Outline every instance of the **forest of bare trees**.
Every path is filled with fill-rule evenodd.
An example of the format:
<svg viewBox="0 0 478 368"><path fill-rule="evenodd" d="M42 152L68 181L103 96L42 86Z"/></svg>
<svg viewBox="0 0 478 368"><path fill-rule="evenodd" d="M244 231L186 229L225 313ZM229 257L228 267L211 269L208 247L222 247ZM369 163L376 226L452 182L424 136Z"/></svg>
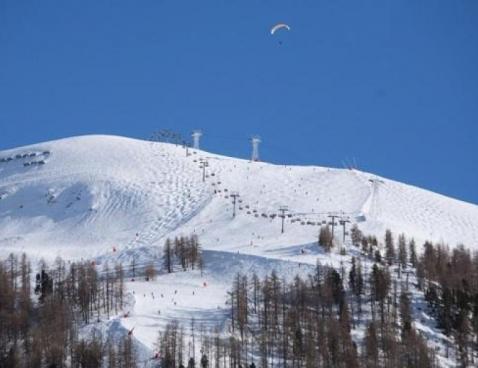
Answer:
<svg viewBox="0 0 478 368"><path fill-rule="evenodd" d="M217 330L199 331L199 345L201 361L197 363L186 352L185 335L186 327L172 321L157 342L163 358L161 368L189 367L239 368L270 367L314 368L327 367L410 367L423 368L439 366L435 351L428 343L423 333L415 328L413 312L410 275L417 275L415 287L426 292L429 307L437 318L438 324L454 343L447 347L447 355L461 367L474 367L477 350L477 303L478 257L460 246L452 251L445 247L426 243L423 255L418 256L415 241L402 234L395 238L391 231L386 231L382 242L373 236L365 236L355 226L351 231L352 243L363 257L351 257L351 266L346 272L318 264L314 273L305 278L297 276L291 281L287 281L275 272L261 279L256 275L237 274L232 284L228 302L230 325L226 333ZM333 246L328 230L324 230L318 244L330 251ZM361 264L365 261L373 263L366 273Z"/></svg>
<svg viewBox="0 0 478 368"><path fill-rule="evenodd" d="M317 263L314 271L307 276L286 279L274 271L266 276L236 274L233 280L226 305L229 315L226 325L208 329L192 320L188 327L172 320L158 335L157 356L149 365L164 368L253 368L390 367L438 367L437 356L422 333L415 326L411 286L424 293L428 311L435 317L438 326L449 339L446 343L446 355L456 361L459 367L476 366L478 346L478 255L461 246L451 249L441 244L425 243L422 250L418 251L415 241L402 234L397 237L388 229L382 240L362 234L356 226L351 229L352 246L349 267L334 268ZM34 273L26 255L12 255L0 262L0 367L108 367L129 368L141 366L130 333L113 342L98 334L82 334L82 327L93 324L103 318L122 313L126 297L124 282L127 276L121 265L97 265L93 262L68 263L59 258L51 265L41 262ZM162 273L202 269L203 263L199 242L196 236L167 240L164 247ZM319 243L330 252L335 245L325 229ZM142 270L147 279L154 278L157 271L152 262Z"/></svg>
<svg viewBox="0 0 478 368"><path fill-rule="evenodd" d="M204 266L203 261L202 253L198 238L195 234L188 237L183 236L174 238L174 241L167 239L164 245L163 252L163 267L166 272L171 273L175 270L176 266L179 266L182 271L198 269L202 271Z"/></svg>
<svg viewBox="0 0 478 368"><path fill-rule="evenodd" d="M462 367L477 365L478 339L478 253L473 254L462 246L457 247L451 250L442 244L433 244L427 241L424 246L424 251L417 264L417 271L420 287L424 290L426 299L440 327L446 335L454 338L457 359Z"/></svg>
<svg viewBox="0 0 478 368"><path fill-rule="evenodd" d="M81 327L98 319L100 315L108 317L113 314L117 314L122 310L125 296L123 267L119 264L112 269L106 264L101 271L91 262L67 263L59 258L50 267L43 261L39 266L39 270L32 281L32 268L25 254L19 259L12 254L7 260L0 262L0 367L47 367L52 368L69 366L74 367L101 367L106 360L109 367L131 368L136 366L133 345L130 337L126 336L119 342L104 341L98 336L81 336L80 331Z"/></svg>

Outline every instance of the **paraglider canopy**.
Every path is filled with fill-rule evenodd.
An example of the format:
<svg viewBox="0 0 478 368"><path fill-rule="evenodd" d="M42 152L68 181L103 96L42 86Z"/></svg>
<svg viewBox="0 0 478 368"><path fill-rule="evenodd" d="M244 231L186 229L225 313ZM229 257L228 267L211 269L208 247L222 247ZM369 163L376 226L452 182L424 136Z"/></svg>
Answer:
<svg viewBox="0 0 478 368"><path fill-rule="evenodd" d="M278 23L273 26L270 31L271 35L274 35L278 30L282 29L286 29L286 30L290 31L290 26L284 23Z"/></svg>

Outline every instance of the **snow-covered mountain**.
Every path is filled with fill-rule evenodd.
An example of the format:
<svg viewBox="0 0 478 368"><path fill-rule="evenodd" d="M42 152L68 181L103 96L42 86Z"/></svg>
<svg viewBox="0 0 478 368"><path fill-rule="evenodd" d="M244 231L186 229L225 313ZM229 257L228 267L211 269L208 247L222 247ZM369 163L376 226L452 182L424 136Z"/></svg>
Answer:
<svg viewBox="0 0 478 368"><path fill-rule="evenodd" d="M60 255L66 258L89 257L107 255L114 249L118 252L140 246L161 245L166 237L195 232L200 235L204 248L223 250L252 244L260 246L287 246L313 242L317 237L319 225L333 214L348 217L367 233L374 233L381 236L387 227L396 233L403 232L421 241L427 239L446 242L451 246L462 243L471 248L478 248L478 206L453 199L415 187L355 170L276 165L221 156L202 151L189 150L189 157L183 147L112 136L83 136L38 144L0 152L0 252L26 251L32 256L51 258ZM281 205L288 205L285 233L281 235L281 219L277 216ZM239 194L234 219L231 191ZM200 159L208 159L204 182ZM342 238L342 226L336 226L337 237Z"/></svg>
<svg viewBox="0 0 478 368"><path fill-rule="evenodd" d="M132 330L146 357L154 348L159 329L174 318L188 325L192 317L207 327L220 326L227 321L228 309L225 303L234 275L238 272L249 274L256 272L261 278L275 269L285 279L311 272L317 261L336 267L349 267L352 255L361 256L357 249L349 247L347 254L325 253L316 243L320 226L331 221L331 216L336 216L335 239L342 243L344 234L340 220L348 219L346 231L355 222L365 234L375 234L382 240L386 228L415 238L419 247L424 240L440 241L453 246L461 243L472 249L478 249L478 206L453 199L422 189L356 170L276 165L227 157L164 143L156 143L112 136L83 136L38 144L0 152L0 258L11 252L26 252L32 260L45 259L51 261L55 258L95 260L96 264L123 262L126 266L134 258L138 267L152 261L159 263L164 239L196 233L204 250L205 271L176 272L162 275L154 283L138 280L127 282L129 301L127 311L104 323L103 328L113 334L120 328ZM427 336L427 340L437 348L443 366L454 366L444 355L443 342L447 339L436 327L434 320L424 312L424 293L412 288L416 328ZM364 272L369 272L373 262L364 258ZM282 234L281 206L287 206ZM360 326L352 333L359 338L364 331ZM346 232L345 247L349 245L350 237ZM233 194L237 194L234 217Z"/></svg>

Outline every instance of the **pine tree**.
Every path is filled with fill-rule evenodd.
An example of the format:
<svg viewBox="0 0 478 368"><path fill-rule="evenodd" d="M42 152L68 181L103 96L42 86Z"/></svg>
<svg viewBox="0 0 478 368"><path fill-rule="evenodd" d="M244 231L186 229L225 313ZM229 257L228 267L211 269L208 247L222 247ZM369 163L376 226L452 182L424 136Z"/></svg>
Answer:
<svg viewBox="0 0 478 368"><path fill-rule="evenodd" d="M366 331L365 340L365 350L364 355L366 366L378 367L379 361L378 340L376 328L373 320L368 326Z"/></svg>
<svg viewBox="0 0 478 368"><path fill-rule="evenodd" d="M409 250L410 262L412 266L412 267L416 267L417 263L417 260L416 247L414 239L412 238L409 243Z"/></svg>
<svg viewBox="0 0 478 368"><path fill-rule="evenodd" d="M124 296L124 272L123 267L121 263L120 263L115 266L115 287L114 285L115 292L114 290L115 298L115 312L117 312L118 308L121 309L123 308Z"/></svg>
<svg viewBox="0 0 478 368"><path fill-rule="evenodd" d="M209 366L209 362L208 358L206 354L203 354L201 358L201 368L208 368Z"/></svg>
<svg viewBox="0 0 478 368"><path fill-rule="evenodd" d="M154 280L156 276L156 270L154 265L152 262L148 264L145 270L145 276L147 281Z"/></svg>
<svg viewBox="0 0 478 368"><path fill-rule="evenodd" d="M120 343L119 354L119 359L121 363L122 368L137 368L137 356L135 347L134 347L132 338L129 334L123 337Z"/></svg>
<svg viewBox="0 0 478 368"><path fill-rule="evenodd" d="M399 251L398 258L402 269L405 269L407 265L408 259L407 248L405 236L404 234L401 234L398 239L398 243Z"/></svg>
<svg viewBox="0 0 478 368"><path fill-rule="evenodd" d="M163 262L164 266L168 273L172 273L172 251L173 253L172 247L172 243L170 239L168 238L165 243L163 250Z"/></svg>
<svg viewBox="0 0 478 368"><path fill-rule="evenodd" d="M351 268L349 272L349 287L355 295L357 278L356 263L356 258L354 257L352 257L352 263Z"/></svg>
<svg viewBox="0 0 478 368"><path fill-rule="evenodd" d="M378 302L380 306L381 318L382 327L385 320L385 309L384 311L385 299L389 293L390 285L390 275L387 271L383 269L378 267L375 263L372 269L371 280L371 290L373 299Z"/></svg>
<svg viewBox="0 0 478 368"><path fill-rule="evenodd" d="M360 246L363 236L362 232L359 230L357 225L355 223L352 227L351 232L351 236L352 244L356 246Z"/></svg>
<svg viewBox="0 0 478 368"><path fill-rule="evenodd" d="M399 306L401 322L402 339L404 339L410 332L412 328L412 314L410 300L408 293L402 292L400 295L400 302Z"/></svg>
<svg viewBox="0 0 478 368"><path fill-rule="evenodd" d="M396 255L395 254L395 248L394 243L393 236L390 230L386 229L385 240L385 244L386 252L385 256L388 264L392 265L395 260Z"/></svg>
<svg viewBox="0 0 478 368"><path fill-rule="evenodd" d="M332 234L328 225L324 227L321 227L319 235L319 245L323 247L326 251L330 251L334 244L333 243L333 238Z"/></svg>

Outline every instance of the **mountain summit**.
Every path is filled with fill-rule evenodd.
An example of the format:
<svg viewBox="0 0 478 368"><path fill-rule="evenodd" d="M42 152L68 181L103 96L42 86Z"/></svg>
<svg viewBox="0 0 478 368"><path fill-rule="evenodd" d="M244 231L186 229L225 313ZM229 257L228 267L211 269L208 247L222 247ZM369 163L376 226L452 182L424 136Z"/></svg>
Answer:
<svg viewBox="0 0 478 368"><path fill-rule="evenodd" d="M346 242L350 227L355 223L366 233L382 236L387 227L396 233L405 233L421 242L428 239L453 245L462 244L473 249L478 243L478 206L453 199L419 188L355 170L269 164L222 156L171 144L144 141L114 136L92 135L57 140L0 152L0 252L26 251L33 256L51 258L59 255L65 258L97 257L110 253L113 248L120 253L129 249L161 245L167 237L183 234L198 233L205 248L224 250L246 245L283 246L315 242L320 226L333 220L336 238L343 241L344 225ZM284 233L280 232L284 213Z"/></svg>

